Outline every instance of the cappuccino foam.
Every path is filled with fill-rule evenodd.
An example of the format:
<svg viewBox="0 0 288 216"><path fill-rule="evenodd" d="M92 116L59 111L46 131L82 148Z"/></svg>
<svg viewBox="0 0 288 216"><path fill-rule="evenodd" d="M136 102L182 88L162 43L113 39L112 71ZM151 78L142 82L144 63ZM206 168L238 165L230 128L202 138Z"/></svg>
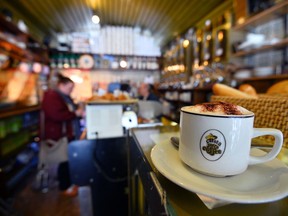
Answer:
<svg viewBox="0 0 288 216"><path fill-rule="evenodd" d="M224 102L207 102L209 103L204 103L191 106L187 106L182 108L183 111L188 112L204 114L217 115L243 115L250 114L250 112L244 108L240 106Z"/></svg>

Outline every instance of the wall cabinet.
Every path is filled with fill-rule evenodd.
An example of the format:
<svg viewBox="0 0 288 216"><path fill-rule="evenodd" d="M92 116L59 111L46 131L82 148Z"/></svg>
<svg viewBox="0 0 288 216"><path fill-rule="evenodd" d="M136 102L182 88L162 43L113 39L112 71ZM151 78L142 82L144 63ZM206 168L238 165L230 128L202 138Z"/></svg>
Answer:
<svg viewBox="0 0 288 216"><path fill-rule="evenodd" d="M231 43L233 52L231 56L231 61L238 63L242 63L242 65L249 66L252 68L251 72L247 76L257 77L262 76L288 73L288 57L287 53L288 37L287 21L288 19L287 15L288 9L288 1L282 1L265 10L247 18L242 17L237 20L235 25L232 29L231 34Z"/></svg>

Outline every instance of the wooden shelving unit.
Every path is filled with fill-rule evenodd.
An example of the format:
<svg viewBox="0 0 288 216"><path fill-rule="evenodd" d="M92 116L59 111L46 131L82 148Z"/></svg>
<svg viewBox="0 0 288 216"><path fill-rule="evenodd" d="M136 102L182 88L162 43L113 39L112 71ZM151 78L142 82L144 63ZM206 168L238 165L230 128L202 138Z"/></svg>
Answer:
<svg viewBox="0 0 288 216"><path fill-rule="evenodd" d="M259 77L253 77L244 79L240 79L239 82L242 83L250 84L251 85L256 89L257 93L266 93L269 87L270 87L274 84L281 81L286 80L288 79L288 74L285 74L281 75L275 75Z"/></svg>
<svg viewBox="0 0 288 216"><path fill-rule="evenodd" d="M232 29L238 38L245 36L245 33L254 32L252 33L258 32L259 28L256 27L261 26L265 26L266 30L269 34L265 32L265 37L268 38L273 37L270 31L274 31L274 28L271 28L272 22L275 20L277 24L274 25L279 25L274 27L281 27L281 33L278 37L277 42L256 47L252 48L248 48L244 50L239 50L234 53L230 53L232 58L242 58L244 61L251 69L259 67L277 67L277 75L274 73L275 76L255 77L247 79L242 79L236 78L241 82L245 81L250 82L248 83L257 85L257 90L258 90L264 93L268 86L276 82L277 78L281 74L284 75L287 71L287 57L288 48L287 50L288 40L287 18L288 10L288 1L284 0L265 10L256 14L252 15L246 19L243 23L235 25ZM261 60L262 56L266 62ZM274 57L274 53L276 53L277 57ZM279 78L283 80L283 75ZM278 69L282 69L280 73ZM281 55L281 57L278 58L278 55ZM273 80L270 83L269 79ZM242 37L242 42L244 39Z"/></svg>
<svg viewBox="0 0 288 216"><path fill-rule="evenodd" d="M239 51L231 55L234 57L241 57L257 53L262 52L268 51L269 50L282 48L287 46L288 44L288 38L286 38L276 43L269 45L265 45L258 48L243 51Z"/></svg>
<svg viewBox="0 0 288 216"><path fill-rule="evenodd" d="M34 106L13 106L12 108L2 109L1 110L0 115L0 119L3 118L10 117L16 115L20 115L28 112L39 111L40 111L40 105L36 105Z"/></svg>
<svg viewBox="0 0 288 216"><path fill-rule="evenodd" d="M245 21L244 23L236 25L233 28L233 30L243 30L248 29L248 30L254 27L265 23L272 20L273 19L280 17L288 13L288 1L286 0L285 0L281 2L264 11L252 16Z"/></svg>
<svg viewBox="0 0 288 216"><path fill-rule="evenodd" d="M14 23L7 21L1 14L0 17L0 51L5 54L11 56L12 58L24 61L28 61L46 63L46 64L49 62L48 51L43 45L36 40L30 35L26 33L21 31ZM6 37L6 33L13 35L13 39L15 43L10 42ZM17 46L17 42L20 42L25 43L26 47L24 48Z"/></svg>
<svg viewBox="0 0 288 216"><path fill-rule="evenodd" d="M0 140L0 167L1 171L0 176L0 192L1 196L8 196L14 190L17 185L31 169L36 167L36 158L38 154L31 146L34 138L39 136L39 119L40 105L31 105L23 103L20 101L6 102L6 95L2 97L5 101L1 101L0 118L1 125L0 132L1 135ZM18 66L20 62L28 62L30 65L36 62L48 65L49 59L47 49L30 35L22 31L12 22L7 21L1 14L0 16L0 53L5 55L9 61L8 65L1 69L1 73L9 74L1 84L3 89L7 84L9 79L13 76L14 72L13 68ZM18 155L20 154L30 155L28 162L22 163L18 162ZM29 92L31 85L26 81L25 88L26 92ZM31 73L30 75L36 75Z"/></svg>

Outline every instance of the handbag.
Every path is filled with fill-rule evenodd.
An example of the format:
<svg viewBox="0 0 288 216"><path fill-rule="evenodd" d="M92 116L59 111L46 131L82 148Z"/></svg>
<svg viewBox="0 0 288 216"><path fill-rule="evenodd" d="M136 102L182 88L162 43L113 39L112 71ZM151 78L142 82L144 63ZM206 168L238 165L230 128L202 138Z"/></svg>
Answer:
<svg viewBox="0 0 288 216"><path fill-rule="evenodd" d="M63 162L68 161L68 141L67 137L63 137L56 141L50 139L44 140L40 142L40 147L39 160L40 164L48 165L51 164L57 164Z"/></svg>
<svg viewBox="0 0 288 216"><path fill-rule="evenodd" d="M54 164L58 164L63 162L68 161L68 140L67 136L63 136L63 137L56 141L51 139L44 139L40 142L39 161L38 166L39 168L44 167L47 165ZM65 122L63 122L62 127L62 135L66 134L66 126ZM41 112L41 122L42 126L44 126L44 121L45 121L43 112ZM42 129L41 133L42 139L44 136L44 127L41 127Z"/></svg>

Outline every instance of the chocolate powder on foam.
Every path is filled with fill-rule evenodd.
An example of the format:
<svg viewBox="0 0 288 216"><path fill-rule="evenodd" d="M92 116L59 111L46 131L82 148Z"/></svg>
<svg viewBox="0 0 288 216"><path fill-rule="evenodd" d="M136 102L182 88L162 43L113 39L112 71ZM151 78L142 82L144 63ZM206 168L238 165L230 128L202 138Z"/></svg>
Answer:
<svg viewBox="0 0 288 216"><path fill-rule="evenodd" d="M201 104L203 105L203 109L210 112L214 112L220 108L222 110L223 108L223 112L227 115L241 115L243 114L236 105L223 102L219 101L221 102L215 102L205 103Z"/></svg>

